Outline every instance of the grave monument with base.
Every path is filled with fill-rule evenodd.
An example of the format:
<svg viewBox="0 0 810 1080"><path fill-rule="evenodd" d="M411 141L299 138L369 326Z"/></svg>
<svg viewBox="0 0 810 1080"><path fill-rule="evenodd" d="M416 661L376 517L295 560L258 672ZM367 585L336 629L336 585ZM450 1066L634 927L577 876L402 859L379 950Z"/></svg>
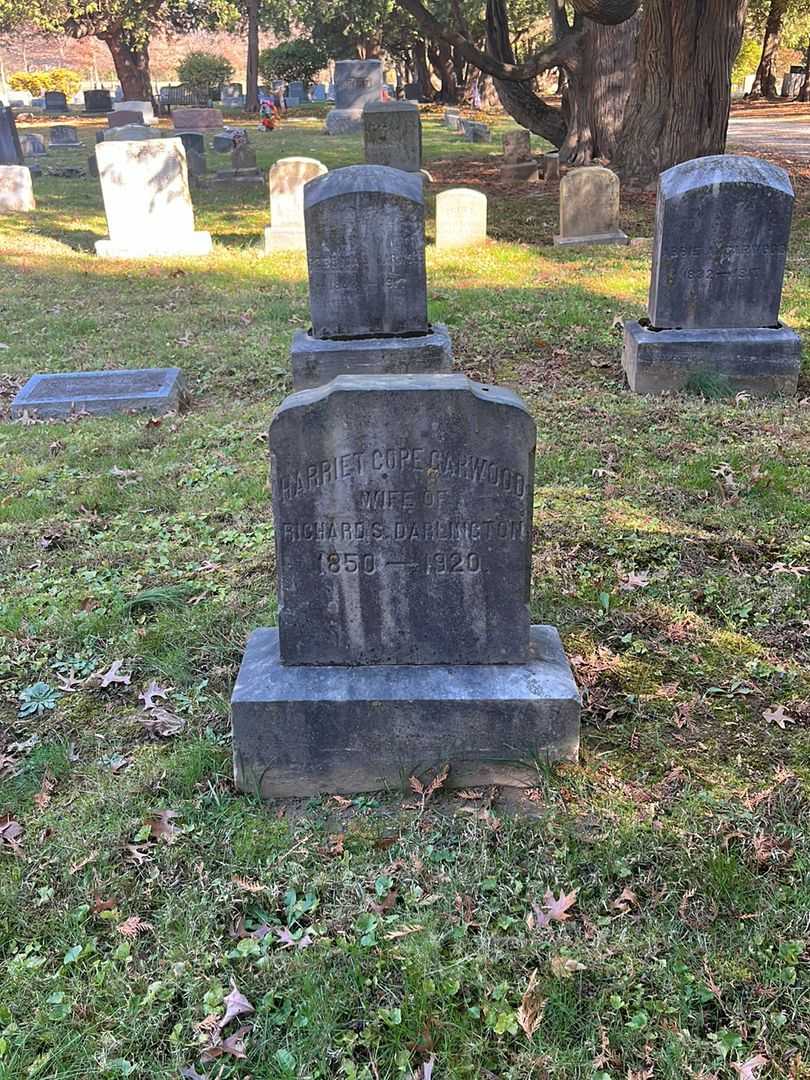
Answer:
<svg viewBox="0 0 810 1080"><path fill-rule="evenodd" d="M322 384L343 373L397 373L450 371L453 355L446 326L428 322L424 238L424 204L422 176L382 166L349 166L310 181L304 189L311 329L295 333L290 356L295 390Z"/></svg>
<svg viewBox="0 0 810 1080"><path fill-rule="evenodd" d="M659 178L652 270L647 320L625 322L623 364L631 390L645 394L681 389L707 376L725 385L730 393L745 391L757 395L794 395L802 357L799 335L778 320L794 197L789 177L783 169L754 157L721 155L695 159L667 169Z"/></svg>
<svg viewBox="0 0 810 1080"><path fill-rule="evenodd" d="M344 60L335 62L335 107L327 115L325 123L326 133L332 135L360 133L363 125L362 118L365 105L382 100L383 70L382 62L378 60Z"/></svg>

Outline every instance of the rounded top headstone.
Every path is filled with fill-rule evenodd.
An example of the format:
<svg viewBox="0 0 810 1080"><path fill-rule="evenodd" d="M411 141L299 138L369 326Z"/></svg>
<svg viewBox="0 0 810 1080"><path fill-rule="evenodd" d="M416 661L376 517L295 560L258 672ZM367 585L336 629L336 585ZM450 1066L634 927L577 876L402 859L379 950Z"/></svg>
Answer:
<svg viewBox="0 0 810 1080"><path fill-rule="evenodd" d="M312 181L307 187L305 193L305 209L309 209L326 200L366 192L372 192L407 199L420 205L424 205L423 181L421 175L403 172L386 166L370 165L354 165L332 171L322 178Z"/></svg>
<svg viewBox="0 0 810 1080"><path fill-rule="evenodd" d="M710 155L678 164L662 172L659 179L661 193L666 198L672 198L690 191L718 183L729 184L750 184L763 185L792 196L794 192L787 172L782 168L755 157L740 155Z"/></svg>

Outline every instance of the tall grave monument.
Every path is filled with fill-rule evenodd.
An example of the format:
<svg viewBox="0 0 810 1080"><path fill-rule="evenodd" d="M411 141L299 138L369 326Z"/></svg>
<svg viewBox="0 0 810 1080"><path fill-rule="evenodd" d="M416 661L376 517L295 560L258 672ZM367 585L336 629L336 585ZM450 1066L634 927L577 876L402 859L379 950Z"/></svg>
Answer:
<svg viewBox="0 0 810 1080"><path fill-rule="evenodd" d="M387 167L364 165L336 170L306 183L304 193L311 329L295 333L291 353L293 385L296 390L323 384L342 373L402 373L450 371L453 355L446 327L428 323L424 238L424 203L422 177Z"/></svg>
<svg viewBox="0 0 810 1080"><path fill-rule="evenodd" d="M232 698L235 776L239 788L268 797L402 787L410 775L450 763L450 785L532 782L539 762L577 758L580 701L559 637L553 626L530 626L529 609L535 425L523 402L512 391L474 383L460 374L388 376L344 375L323 386L290 395L279 409L269 429L278 575L279 625L252 633Z"/></svg>
<svg viewBox="0 0 810 1080"><path fill-rule="evenodd" d="M382 100L383 71L382 62L378 60L346 60L335 62L335 107L327 115L325 123L326 133L332 135L355 133L361 133L363 124L362 120L364 105Z"/></svg>
<svg viewBox="0 0 810 1080"><path fill-rule="evenodd" d="M664 171L659 180L648 320L625 323L623 364L631 389L639 393L655 393L683 388L706 374L726 382L729 392L747 391L756 395L795 394L802 350L798 335L778 320L794 197L787 172L755 157L723 155L695 159Z"/></svg>

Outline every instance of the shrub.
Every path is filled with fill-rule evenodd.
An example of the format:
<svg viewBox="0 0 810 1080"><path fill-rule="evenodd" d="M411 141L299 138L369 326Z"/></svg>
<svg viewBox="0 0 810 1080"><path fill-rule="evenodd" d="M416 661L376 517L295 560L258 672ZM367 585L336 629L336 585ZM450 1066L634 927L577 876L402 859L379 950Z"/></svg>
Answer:
<svg viewBox="0 0 810 1080"><path fill-rule="evenodd" d="M22 91L27 91L36 97L40 97L47 91L60 91L67 96L72 96L80 89L82 79L78 72L66 68L57 68L46 71L38 72L16 72L9 77L9 84L12 89Z"/></svg>
<svg viewBox="0 0 810 1080"><path fill-rule="evenodd" d="M327 64L328 57L325 51L307 39L299 38L262 51L258 60L258 68L264 82L269 83L274 79L279 79L287 82L299 80L306 84L310 83L315 75Z"/></svg>
<svg viewBox="0 0 810 1080"><path fill-rule="evenodd" d="M201 90L216 88L230 81L234 73L233 65L223 56L202 51L196 51L187 54L177 67L177 75L182 83Z"/></svg>
<svg viewBox="0 0 810 1080"><path fill-rule="evenodd" d="M747 38L743 43L737 56L732 72L732 84L742 83L745 77L756 72L758 67L761 53L761 43Z"/></svg>

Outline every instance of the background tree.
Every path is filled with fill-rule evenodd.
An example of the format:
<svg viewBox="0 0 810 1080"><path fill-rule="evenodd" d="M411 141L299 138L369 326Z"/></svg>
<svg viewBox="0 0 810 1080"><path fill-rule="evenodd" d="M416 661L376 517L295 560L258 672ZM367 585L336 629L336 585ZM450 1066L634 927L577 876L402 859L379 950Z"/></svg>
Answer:
<svg viewBox="0 0 810 1080"><path fill-rule="evenodd" d="M233 66L226 57L212 53L199 50L188 53L178 65L176 71L180 82L201 90L206 90L219 87L232 79L234 72Z"/></svg>
<svg viewBox="0 0 810 1080"><path fill-rule="evenodd" d="M325 50L304 38L298 38L260 52L258 67L263 80L269 82L277 78L288 82L300 80L306 85L310 83L315 75L325 66L329 58Z"/></svg>

